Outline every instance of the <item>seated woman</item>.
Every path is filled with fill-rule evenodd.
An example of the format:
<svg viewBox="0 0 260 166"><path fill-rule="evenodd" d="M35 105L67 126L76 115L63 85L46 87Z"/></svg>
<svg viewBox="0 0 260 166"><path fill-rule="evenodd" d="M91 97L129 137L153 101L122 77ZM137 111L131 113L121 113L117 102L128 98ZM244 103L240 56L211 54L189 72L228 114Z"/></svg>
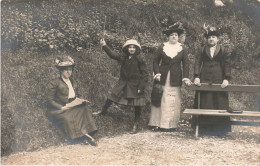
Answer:
<svg viewBox="0 0 260 166"><path fill-rule="evenodd" d="M71 78L75 64L73 59L68 56L64 56L60 57L55 61L57 69L60 71L60 77L52 80L48 85L48 93L47 97L49 109L48 108L47 116L52 117L57 125L61 130L63 134L71 139L79 138L84 136L87 138L85 143L89 143L96 146L96 141L91 135L98 131L91 113L87 108L87 103L86 105L87 100L79 99L79 95L77 86L76 82L71 79Z"/></svg>

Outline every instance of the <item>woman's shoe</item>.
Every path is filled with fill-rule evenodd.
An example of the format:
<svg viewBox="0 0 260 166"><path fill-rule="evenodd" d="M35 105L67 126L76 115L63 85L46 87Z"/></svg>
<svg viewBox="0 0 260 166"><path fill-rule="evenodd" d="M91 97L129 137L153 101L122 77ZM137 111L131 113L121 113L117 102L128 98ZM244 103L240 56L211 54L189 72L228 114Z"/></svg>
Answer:
<svg viewBox="0 0 260 166"><path fill-rule="evenodd" d="M154 132L155 132L159 130L161 128L157 127L154 127L150 130Z"/></svg>

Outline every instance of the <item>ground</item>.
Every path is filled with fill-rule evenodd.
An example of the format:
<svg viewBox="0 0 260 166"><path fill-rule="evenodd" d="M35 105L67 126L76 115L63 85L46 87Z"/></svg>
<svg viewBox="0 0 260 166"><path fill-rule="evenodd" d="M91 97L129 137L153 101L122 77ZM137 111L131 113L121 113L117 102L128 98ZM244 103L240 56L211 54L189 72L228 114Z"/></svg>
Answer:
<svg viewBox="0 0 260 166"><path fill-rule="evenodd" d="M111 137L103 137L98 140L98 146L84 145L83 144L55 146L41 149L33 152L21 152L12 154L8 156L2 157L2 165L124 165L188 165L260 165L260 126L232 126L233 132L225 137L202 136L197 139L194 137L193 133L189 127L185 126L179 129L175 132L154 132L147 130L141 131L136 134L124 134Z"/></svg>

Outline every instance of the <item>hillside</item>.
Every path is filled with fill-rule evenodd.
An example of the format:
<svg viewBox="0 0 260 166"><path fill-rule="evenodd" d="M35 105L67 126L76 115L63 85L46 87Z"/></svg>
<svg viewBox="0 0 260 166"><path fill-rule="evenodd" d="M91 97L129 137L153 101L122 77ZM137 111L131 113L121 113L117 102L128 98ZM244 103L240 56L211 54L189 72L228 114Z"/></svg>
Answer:
<svg viewBox="0 0 260 166"><path fill-rule="evenodd" d="M81 90L85 98L91 101L89 107L93 112L101 109L108 91L115 83L118 77L119 65L106 56L98 44L99 39L104 37L110 46L119 51L122 44L127 38L135 38L139 40L143 48L143 52L150 72L150 86L152 79L152 56L155 49L165 38L162 33L161 20L166 17L181 21L187 32L185 44L189 51L189 58L191 62L190 71L190 78L193 78L193 65L195 52L203 42L203 32L202 25L205 23L218 26L222 31L221 43L232 52L232 84L260 84L259 73L260 72L259 35L258 31L259 25L255 18L255 14L259 9L259 2L254 0L241 0L236 3L226 2L226 6L221 8L215 7L211 1L205 0L152 0L148 1L144 0L94 0L75 0L71 1L49 0L36 1L32 0L2 0L1 5L1 104L1 149L2 155L7 155L12 152L27 151L34 151L40 148L62 145L63 141L56 129L45 116L46 108L46 84L53 78L59 74L53 63L56 57L63 54L72 56L75 60L76 64L74 77L78 79ZM117 105L113 105L108 116L95 118L99 131L96 137L100 138L114 136L127 133L132 124L133 112ZM259 110L259 95L234 94L230 94L230 104L233 109L252 110ZM183 87L183 99L182 110L193 107L194 92L188 91ZM141 130L146 130L150 107L148 103L142 115ZM151 86L146 89L148 101L150 96ZM188 117L182 116L182 120L189 124Z"/></svg>

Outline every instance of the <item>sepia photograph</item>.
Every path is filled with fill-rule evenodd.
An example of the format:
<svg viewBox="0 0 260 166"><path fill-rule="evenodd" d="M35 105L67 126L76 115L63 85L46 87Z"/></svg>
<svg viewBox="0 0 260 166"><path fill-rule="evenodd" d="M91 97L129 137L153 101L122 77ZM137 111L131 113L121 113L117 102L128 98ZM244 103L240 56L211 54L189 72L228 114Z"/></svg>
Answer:
<svg viewBox="0 0 260 166"><path fill-rule="evenodd" d="M260 0L1 0L1 165L260 165L260 18Z"/></svg>

